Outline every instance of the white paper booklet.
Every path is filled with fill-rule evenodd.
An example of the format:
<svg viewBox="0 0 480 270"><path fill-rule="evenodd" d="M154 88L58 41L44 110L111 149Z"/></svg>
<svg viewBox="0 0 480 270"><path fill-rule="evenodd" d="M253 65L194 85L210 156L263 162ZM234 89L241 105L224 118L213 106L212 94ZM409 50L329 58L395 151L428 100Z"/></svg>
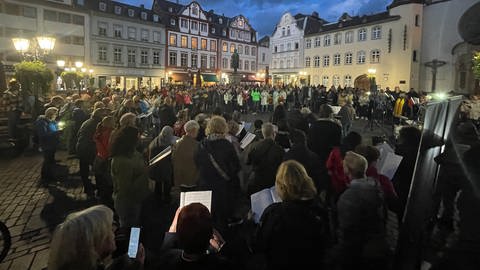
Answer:
<svg viewBox="0 0 480 270"><path fill-rule="evenodd" d="M240 144L241 149L244 149L255 139L256 135L252 133L247 133L241 141Z"/></svg>
<svg viewBox="0 0 480 270"><path fill-rule="evenodd" d="M259 222L264 210L270 205L277 202L281 202L281 200L278 195L276 191L275 186L273 186L273 187L265 189L251 195L251 208L252 212L254 215L253 216L255 223L259 223Z"/></svg>
<svg viewBox="0 0 480 270"><path fill-rule="evenodd" d="M212 191L194 191L190 192L181 192L180 195L180 207L182 207L188 205L192 203L200 203L207 207L210 212L211 212Z"/></svg>
<svg viewBox="0 0 480 270"><path fill-rule="evenodd" d="M390 152L388 152L385 157L381 162L382 163L377 163L377 167L378 173L382 174L386 176L391 180L395 174L403 158L403 157Z"/></svg>

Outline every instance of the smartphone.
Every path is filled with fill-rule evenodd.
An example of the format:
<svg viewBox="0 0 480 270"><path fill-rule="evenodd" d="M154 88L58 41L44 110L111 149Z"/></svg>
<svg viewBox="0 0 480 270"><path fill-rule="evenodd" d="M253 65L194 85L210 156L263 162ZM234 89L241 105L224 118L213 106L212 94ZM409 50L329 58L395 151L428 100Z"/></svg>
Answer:
<svg viewBox="0 0 480 270"><path fill-rule="evenodd" d="M139 244L140 234L140 228L136 227L132 227L131 229L129 243L128 252L128 256L131 258L136 258Z"/></svg>

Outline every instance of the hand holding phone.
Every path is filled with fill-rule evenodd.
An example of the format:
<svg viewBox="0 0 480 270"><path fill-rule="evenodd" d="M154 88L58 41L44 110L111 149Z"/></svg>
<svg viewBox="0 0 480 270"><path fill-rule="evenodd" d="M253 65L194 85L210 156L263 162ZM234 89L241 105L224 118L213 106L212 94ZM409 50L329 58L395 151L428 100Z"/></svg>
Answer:
<svg viewBox="0 0 480 270"><path fill-rule="evenodd" d="M140 228L136 227L132 227L131 229L129 242L128 251L128 256L131 258L136 258L137 256L137 252L139 248L140 230Z"/></svg>

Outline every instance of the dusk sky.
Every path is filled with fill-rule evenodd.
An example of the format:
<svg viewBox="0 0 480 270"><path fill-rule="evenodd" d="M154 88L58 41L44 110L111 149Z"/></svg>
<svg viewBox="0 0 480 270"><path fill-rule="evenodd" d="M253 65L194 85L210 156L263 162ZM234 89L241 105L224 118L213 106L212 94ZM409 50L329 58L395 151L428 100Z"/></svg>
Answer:
<svg viewBox="0 0 480 270"><path fill-rule="evenodd" d="M387 7L393 0L296 0L234 0L197 0L205 11L212 9L218 14L223 14L230 17L241 14L248 18L250 23L258 32L259 38L272 33L276 24L283 13L288 11L294 14L299 13L310 14L314 11L318 12L321 18L331 21L336 21L345 12L356 15L368 14L385 11ZM138 6L143 4L150 9L154 0L116 0L118 1ZM178 0L182 4L187 4L191 2L187 0Z"/></svg>

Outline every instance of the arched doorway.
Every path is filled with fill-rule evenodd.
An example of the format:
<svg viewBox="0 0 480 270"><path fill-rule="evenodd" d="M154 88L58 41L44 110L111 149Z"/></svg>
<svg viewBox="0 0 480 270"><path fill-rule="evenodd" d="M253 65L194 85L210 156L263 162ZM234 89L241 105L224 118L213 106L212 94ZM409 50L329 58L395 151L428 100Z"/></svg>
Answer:
<svg viewBox="0 0 480 270"><path fill-rule="evenodd" d="M480 92L479 80L475 78L472 69L472 63L473 53L479 50L480 46L471 45L467 43L463 42L463 43L458 44L453 48L452 53L454 57L455 63L455 83L454 85L455 89L451 89L463 93L467 93L471 94Z"/></svg>
<svg viewBox="0 0 480 270"><path fill-rule="evenodd" d="M370 81L367 75L365 74L358 76L354 81L354 87L360 89L364 89L362 90L369 91L370 89Z"/></svg>

